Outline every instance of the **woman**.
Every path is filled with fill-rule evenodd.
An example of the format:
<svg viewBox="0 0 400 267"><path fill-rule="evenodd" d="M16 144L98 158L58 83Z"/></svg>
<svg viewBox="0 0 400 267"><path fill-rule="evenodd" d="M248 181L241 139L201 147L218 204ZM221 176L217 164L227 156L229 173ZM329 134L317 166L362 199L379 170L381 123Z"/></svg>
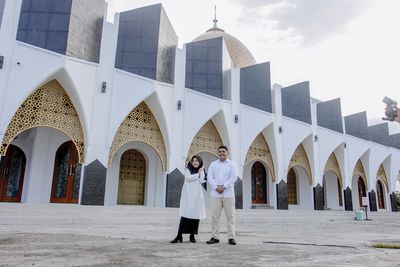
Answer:
<svg viewBox="0 0 400 267"><path fill-rule="evenodd" d="M181 216L177 237L170 242L173 243L182 242L182 234L190 234L190 242L196 243L195 234L198 234L199 221L206 218L206 212L202 185L200 184L205 183L205 173L203 163L201 157L195 154L189 161L185 170L185 181L182 190L180 201L180 218Z"/></svg>

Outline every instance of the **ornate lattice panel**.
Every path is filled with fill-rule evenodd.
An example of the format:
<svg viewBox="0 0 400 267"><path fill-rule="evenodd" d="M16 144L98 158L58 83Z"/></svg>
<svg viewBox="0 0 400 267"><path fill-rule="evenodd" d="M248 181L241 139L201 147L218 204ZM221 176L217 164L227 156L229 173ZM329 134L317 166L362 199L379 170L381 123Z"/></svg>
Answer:
<svg viewBox="0 0 400 267"><path fill-rule="evenodd" d="M108 164L110 165L115 152L122 146L127 143L136 141L145 143L151 146L158 154L162 163L163 171L166 171L167 167L167 162L166 151L162 134L155 118L151 111L143 101L134 109L129 114L122 123L114 137L110 151L109 160Z"/></svg>
<svg viewBox="0 0 400 267"><path fill-rule="evenodd" d="M378 170L377 175L377 179L378 179L382 180L385 185L385 186L387 190L388 193L389 191L388 182L387 178L386 173L382 164L381 164Z"/></svg>
<svg viewBox="0 0 400 267"><path fill-rule="evenodd" d="M145 180L146 174L146 164L144 156L139 152L135 150L131 149L124 152L121 158L120 164L119 187L117 204L135 205L144 205Z"/></svg>
<svg viewBox="0 0 400 267"><path fill-rule="evenodd" d="M245 163L245 167L250 161L255 160L259 160L265 163L268 167L272 175L272 181L275 182L275 173L272 155L268 145L265 139L262 134L259 134L255 139L251 145L247 153Z"/></svg>
<svg viewBox="0 0 400 267"><path fill-rule="evenodd" d="M358 176L362 178L367 188L366 188L368 191L368 185L364 169L361 160L358 160L355 167L353 171L353 177L356 176Z"/></svg>
<svg viewBox="0 0 400 267"><path fill-rule="evenodd" d="M287 181L288 187L288 204L295 205L297 205L297 189L296 174L294 170L292 169L290 169L288 173Z"/></svg>
<svg viewBox="0 0 400 267"><path fill-rule="evenodd" d="M308 176L310 186L311 184L312 186L312 174L311 169L307 155L304 148L302 144L300 144L297 148L292 157L289 165L289 169L290 169L295 166L300 166L304 168Z"/></svg>
<svg viewBox="0 0 400 267"><path fill-rule="evenodd" d="M324 174L329 171L331 171L335 173L338 178L340 182L340 188L342 188L342 185L343 183L340 168L336 157L334 153L332 153L329 158L325 166L324 173Z"/></svg>
<svg viewBox="0 0 400 267"><path fill-rule="evenodd" d="M339 181L339 177L337 180L338 196L339 202L339 206L343 206L342 193L342 184L340 180Z"/></svg>
<svg viewBox="0 0 400 267"><path fill-rule="evenodd" d="M0 154L4 156L9 145L16 136L22 132L35 127L48 127L58 129L70 137L76 146L79 154L79 162L83 164L85 155L84 139L81 124L77 113L72 102L60 84L55 80L53 80L39 88L25 100L25 101L17 110L10 123L4 136L0 150Z"/></svg>
<svg viewBox="0 0 400 267"><path fill-rule="evenodd" d="M188 155L187 160L191 158L192 156L197 154L201 152L208 152L216 156L217 156L217 151L219 146L223 145L222 140L213 122L210 120L202 127L194 138L191 144Z"/></svg>

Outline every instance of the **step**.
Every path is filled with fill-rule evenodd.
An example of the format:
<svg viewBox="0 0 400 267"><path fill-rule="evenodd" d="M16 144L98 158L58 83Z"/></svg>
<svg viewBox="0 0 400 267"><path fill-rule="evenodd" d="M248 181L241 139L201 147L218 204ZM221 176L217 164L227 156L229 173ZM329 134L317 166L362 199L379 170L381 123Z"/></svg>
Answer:
<svg viewBox="0 0 400 267"><path fill-rule="evenodd" d="M252 204L251 208L254 209L273 209L275 208L267 204Z"/></svg>

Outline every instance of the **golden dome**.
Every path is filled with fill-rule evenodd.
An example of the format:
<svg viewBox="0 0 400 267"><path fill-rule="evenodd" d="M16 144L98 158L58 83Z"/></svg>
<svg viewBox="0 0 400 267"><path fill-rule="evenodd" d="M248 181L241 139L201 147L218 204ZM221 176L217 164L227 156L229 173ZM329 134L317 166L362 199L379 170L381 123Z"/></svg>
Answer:
<svg viewBox="0 0 400 267"><path fill-rule="evenodd" d="M239 68L246 67L250 65L253 65L257 63L250 51L246 47L242 42L233 36L227 33L216 25L216 19L214 19L214 27L208 30L203 34L194 39L193 41L199 41L206 40L214 38L223 37L229 54L232 61L234 67Z"/></svg>

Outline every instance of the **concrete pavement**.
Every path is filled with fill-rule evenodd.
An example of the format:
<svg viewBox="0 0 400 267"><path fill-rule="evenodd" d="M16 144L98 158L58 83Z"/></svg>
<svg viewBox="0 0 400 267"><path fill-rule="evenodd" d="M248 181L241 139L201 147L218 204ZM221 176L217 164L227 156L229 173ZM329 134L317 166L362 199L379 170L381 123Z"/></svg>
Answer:
<svg viewBox="0 0 400 267"><path fill-rule="evenodd" d="M354 212L317 211L237 210L237 246L227 245L225 218L221 217L221 243L212 245L204 244L210 237L210 217L201 222L199 235L195 244L189 243L188 236L184 236L184 243L170 244L169 241L174 238L179 221L177 208L154 208L139 206L117 206L103 207L54 204L42 205L14 204L0 203L0 266L345 266L400 266L400 250L380 249L370 248L371 244L378 242L393 243L400 243L400 214L381 212L371 214L372 221L354 221Z"/></svg>

